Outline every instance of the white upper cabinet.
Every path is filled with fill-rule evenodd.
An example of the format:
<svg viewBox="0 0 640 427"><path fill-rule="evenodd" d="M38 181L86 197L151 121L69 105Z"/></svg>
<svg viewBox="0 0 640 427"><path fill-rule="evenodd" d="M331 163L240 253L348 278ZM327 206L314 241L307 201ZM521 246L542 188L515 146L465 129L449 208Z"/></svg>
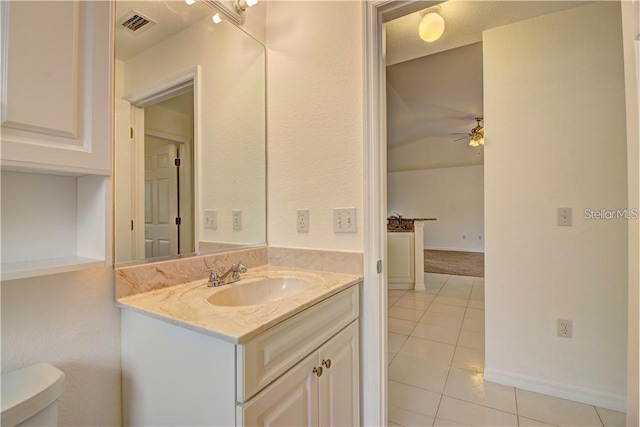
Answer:
<svg viewBox="0 0 640 427"><path fill-rule="evenodd" d="M2 61L1 163L4 170L47 172L81 175L111 175L112 91L112 2L104 1L3 1L1 5L2 19Z"/></svg>

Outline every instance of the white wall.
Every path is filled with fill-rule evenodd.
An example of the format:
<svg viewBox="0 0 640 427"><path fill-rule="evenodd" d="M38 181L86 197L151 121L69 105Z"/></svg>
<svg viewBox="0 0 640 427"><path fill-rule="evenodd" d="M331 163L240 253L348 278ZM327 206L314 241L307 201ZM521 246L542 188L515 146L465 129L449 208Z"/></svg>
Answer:
<svg viewBox="0 0 640 427"><path fill-rule="evenodd" d="M200 176L200 185L196 182L195 194L200 203L200 211L196 213L196 240L238 243L264 243L266 234L265 153L265 52L263 46L228 21L215 26L206 18L127 61L124 67L125 97L152 89L161 83L197 66L202 67L200 94L194 93L202 101L196 133L200 148L196 155L196 175ZM198 221L204 209L218 210L218 226L217 230L201 228L202 221ZM242 209L243 231L233 231L231 218L233 209Z"/></svg>
<svg viewBox="0 0 640 427"><path fill-rule="evenodd" d="M623 34L625 65L627 140L628 204L630 208L640 209L640 104L640 1L631 2L622 2ZM640 426L640 375L639 371L640 355L640 308L639 275L640 253L640 221L629 222L628 241L629 255L628 328L627 419L626 426Z"/></svg>
<svg viewBox="0 0 640 427"><path fill-rule="evenodd" d="M59 421L60 426L121 426L120 350L119 311L114 305L113 288L113 272L111 267L2 282L1 303L1 348L2 374L39 362L49 362L65 372L65 390L60 400Z"/></svg>
<svg viewBox="0 0 640 427"><path fill-rule="evenodd" d="M387 186L388 216L396 212L407 218L426 217L436 217L437 221L425 221L424 234L425 249L450 250L484 252L484 212L483 165L462 167L387 173Z"/></svg>
<svg viewBox="0 0 640 427"><path fill-rule="evenodd" d="M304 1L267 2L267 30L268 60L267 64L268 158L269 162L268 185L268 240L270 245L325 249L362 250L363 184L363 139L362 8L360 2ZM357 232L353 234L333 234L332 210L339 207L357 207ZM296 209L309 208L309 233L296 232Z"/></svg>
<svg viewBox="0 0 640 427"><path fill-rule="evenodd" d="M486 379L541 391L621 410L625 410L627 347L627 220L586 220L583 214L585 208L624 208L627 204L626 144L620 8L619 2L600 2L498 28L484 32L485 123L487 131L485 150L486 313ZM573 319L573 339L556 337L556 318ZM560 207L573 207L573 227L556 226L556 209Z"/></svg>

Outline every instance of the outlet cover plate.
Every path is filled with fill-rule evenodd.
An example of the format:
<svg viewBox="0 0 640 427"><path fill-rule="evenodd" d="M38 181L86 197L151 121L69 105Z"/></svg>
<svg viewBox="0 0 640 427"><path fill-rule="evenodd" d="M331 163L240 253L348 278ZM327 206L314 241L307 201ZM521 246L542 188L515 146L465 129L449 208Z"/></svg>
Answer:
<svg viewBox="0 0 640 427"><path fill-rule="evenodd" d="M557 322L557 333L559 337L568 338L572 338L572 320L568 319L558 319Z"/></svg>
<svg viewBox="0 0 640 427"><path fill-rule="evenodd" d="M233 231L241 231L242 229L242 211L240 210L233 210L232 213L232 227Z"/></svg>
<svg viewBox="0 0 640 427"><path fill-rule="evenodd" d="M296 217L297 231L300 232L309 232L309 210L307 209L298 209L297 212Z"/></svg>

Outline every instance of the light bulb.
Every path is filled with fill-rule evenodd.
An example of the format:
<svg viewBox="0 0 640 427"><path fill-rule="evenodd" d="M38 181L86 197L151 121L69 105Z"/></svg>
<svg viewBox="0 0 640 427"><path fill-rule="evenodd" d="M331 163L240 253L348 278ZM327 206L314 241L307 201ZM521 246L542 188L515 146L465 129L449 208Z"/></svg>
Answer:
<svg viewBox="0 0 640 427"><path fill-rule="evenodd" d="M212 21L216 24L218 24L222 22L222 18L219 13L217 13L212 16Z"/></svg>
<svg viewBox="0 0 640 427"><path fill-rule="evenodd" d="M419 25L418 31L420 38L426 42L433 42L437 40L441 37L444 32L445 28L445 22L443 18L438 13L434 12L430 12L425 15L422 19Z"/></svg>
<svg viewBox="0 0 640 427"><path fill-rule="evenodd" d="M191 6L191 5L195 4L196 0L185 0L185 4L186 3Z"/></svg>

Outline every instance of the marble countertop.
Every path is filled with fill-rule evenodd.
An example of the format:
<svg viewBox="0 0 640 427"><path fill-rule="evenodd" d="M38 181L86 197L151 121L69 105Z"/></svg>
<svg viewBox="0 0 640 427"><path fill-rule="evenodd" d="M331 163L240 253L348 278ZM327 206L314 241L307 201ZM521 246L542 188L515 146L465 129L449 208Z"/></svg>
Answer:
<svg viewBox="0 0 640 427"><path fill-rule="evenodd" d="M117 299L117 305L122 308L132 310L167 322L179 326L236 344L243 344L260 333L313 305L349 287L362 281L362 277L356 275L270 266L266 265L249 269L242 277L246 280L259 277L269 278L284 276L303 279L311 283L309 288L300 293L283 299L262 304L243 306L219 306L210 304L207 300L213 294L243 283L242 279L235 283L215 288L208 287L205 279Z"/></svg>

